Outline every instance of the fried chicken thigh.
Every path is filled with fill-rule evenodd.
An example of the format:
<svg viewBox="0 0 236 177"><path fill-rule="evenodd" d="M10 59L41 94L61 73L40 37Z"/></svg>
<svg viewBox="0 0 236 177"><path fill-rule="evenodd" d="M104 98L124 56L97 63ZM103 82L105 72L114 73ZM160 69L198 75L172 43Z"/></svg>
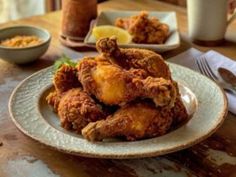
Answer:
<svg viewBox="0 0 236 177"><path fill-rule="evenodd" d="M133 42L140 43L156 44L160 44L164 43L167 38L169 34L169 28L167 24L161 23L157 18L151 17L153 18L148 18L148 13L144 11L142 11L139 15L127 18L118 18L115 23L115 25L121 28L128 30L128 31L132 36L132 38Z"/></svg>
<svg viewBox="0 0 236 177"><path fill-rule="evenodd" d="M137 98L148 98L152 99L157 106L167 106L172 107L175 101L176 97L176 89L171 80L167 80L163 78L156 78L149 76L143 80L140 75L136 76L133 71L126 70L117 65L113 64L108 60L102 56L100 58L99 56L95 58L85 58L80 61L78 65L78 76L81 83L86 92L96 96L97 99L105 104L110 105L121 105L127 102L129 102ZM146 71L140 70L141 71L145 72Z"/></svg>
<svg viewBox="0 0 236 177"><path fill-rule="evenodd" d="M172 115L171 111L165 110L157 107L153 104L147 102L141 101L142 102L130 103L121 108L116 112L112 115L108 116L105 120L101 120L94 122L88 124L82 131L82 135L87 139L91 141L100 141L106 138L119 137L124 137L128 140L134 140L153 137L162 135L166 133L169 129L171 125L172 121Z"/></svg>
<svg viewBox="0 0 236 177"><path fill-rule="evenodd" d="M69 130L74 130L80 133L81 129L86 126L89 122L93 122L103 118L105 118L105 114L103 112L102 107L95 103L95 101L90 97L89 97L87 93L81 90L81 88L73 88L66 92L63 97L62 97L58 106L58 114L60 118L62 128L63 127Z"/></svg>
<svg viewBox="0 0 236 177"><path fill-rule="evenodd" d="M167 79L171 79L171 74L168 66L160 55L154 52L149 50L132 48L126 49L119 48L115 37L110 37L112 38L105 38L101 39L96 43L96 47L98 51L99 52L107 59L123 68L128 70L132 68L141 69L142 69L147 72L149 76L156 77L161 77Z"/></svg>

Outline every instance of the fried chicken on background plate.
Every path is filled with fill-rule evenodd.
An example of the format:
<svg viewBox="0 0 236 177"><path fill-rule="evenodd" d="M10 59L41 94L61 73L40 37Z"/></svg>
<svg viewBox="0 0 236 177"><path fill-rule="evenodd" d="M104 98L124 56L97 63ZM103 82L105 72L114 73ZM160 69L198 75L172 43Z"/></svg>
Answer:
<svg viewBox="0 0 236 177"><path fill-rule="evenodd" d="M169 34L169 28L167 24L161 23L156 17L148 18L148 13L144 11L142 11L139 15L126 18L118 18L115 22L115 26L125 29L130 33L132 37L132 41L136 43L158 44L163 44L166 40Z"/></svg>
<svg viewBox="0 0 236 177"><path fill-rule="evenodd" d="M65 129L72 130L83 135L87 139L91 141L100 141L107 138L116 137L124 137L128 140L135 140L159 136L166 133L174 126L178 125L189 117L180 96L177 83L171 78L171 74L168 66L164 61L161 56L151 51L142 49L124 49L118 48L115 38L105 38L98 41L96 46L100 54L95 57L86 57L80 60L75 68L64 64L55 74L54 79L54 84L55 90L50 93L47 97L47 102L54 107L60 118L61 124ZM115 106L111 110L110 105Z"/></svg>

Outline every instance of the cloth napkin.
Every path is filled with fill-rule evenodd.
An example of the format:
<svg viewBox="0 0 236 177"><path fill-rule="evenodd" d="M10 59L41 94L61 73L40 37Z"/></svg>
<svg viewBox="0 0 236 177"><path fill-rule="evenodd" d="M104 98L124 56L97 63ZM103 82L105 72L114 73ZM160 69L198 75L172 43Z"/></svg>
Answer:
<svg viewBox="0 0 236 177"><path fill-rule="evenodd" d="M178 55L167 60L167 61L172 62L177 64L182 65L189 68L194 70L200 72L196 63L196 60L200 57L204 56L208 62L214 73L220 78L220 77L217 70L219 67L223 67L228 69L234 73L236 76L236 62L219 53L215 51L211 50L205 53L193 48L190 48L190 49ZM228 101L228 108L231 113L236 114L236 95L226 92L226 94Z"/></svg>

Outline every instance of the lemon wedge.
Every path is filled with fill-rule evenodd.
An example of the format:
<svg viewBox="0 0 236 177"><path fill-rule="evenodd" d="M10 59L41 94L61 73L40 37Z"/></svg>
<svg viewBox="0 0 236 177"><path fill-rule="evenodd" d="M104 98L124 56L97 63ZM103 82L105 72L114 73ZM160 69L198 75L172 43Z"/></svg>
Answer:
<svg viewBox="0 0 236 177"><path fill-rule="evenodd" d="M98 26L93 28L92 33L96 40L99 40L100 38L116 36L118 44L126 44L130 43L132 39L130 34L125 30L121 28L109 25L101 25L103 26Z"/></svg>

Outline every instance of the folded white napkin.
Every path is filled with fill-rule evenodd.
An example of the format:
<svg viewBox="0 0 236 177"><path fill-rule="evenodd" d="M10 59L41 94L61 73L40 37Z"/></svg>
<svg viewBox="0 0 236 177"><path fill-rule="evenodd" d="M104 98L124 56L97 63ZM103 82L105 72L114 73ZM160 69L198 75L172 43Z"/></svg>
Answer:
<svg viewBox="0 0 236 177"><path fill-rule="evenodd" d="M196 60L200 57L204 56L207 60L210 66L216 75L220 77L217 71L217 70L219 67L223 67L228 69L234 73L236 76L236 62L230 59L215 51L213 51L211 50L205 53L193 48L190 48L190 49L178 55L167 60L168 61L181 65L185 66L194 70L200 72L197 65L195 60ZM226 92L226 93L228 100L229 111L235 114L236 114L236 96L228 92Z"/></svg>

